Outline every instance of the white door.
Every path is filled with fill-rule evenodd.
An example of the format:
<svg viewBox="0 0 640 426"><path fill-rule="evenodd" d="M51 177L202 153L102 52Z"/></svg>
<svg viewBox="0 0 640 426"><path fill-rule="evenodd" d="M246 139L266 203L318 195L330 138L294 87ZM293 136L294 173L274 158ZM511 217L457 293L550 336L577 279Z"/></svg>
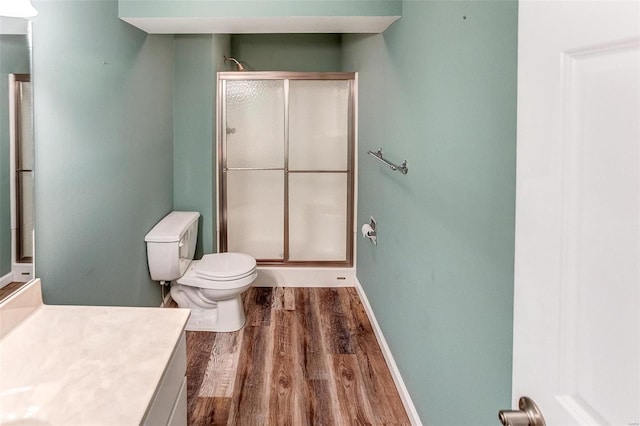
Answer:
<svg viewBox="0 0 640 426"><path fill-rule="evenodd" d="M514 338L513 403L516 408L518 396L527 395L537 403L549 425L601 424L640 426L640 1L540 1L522 0L519 6L518 111Z"/></svg>

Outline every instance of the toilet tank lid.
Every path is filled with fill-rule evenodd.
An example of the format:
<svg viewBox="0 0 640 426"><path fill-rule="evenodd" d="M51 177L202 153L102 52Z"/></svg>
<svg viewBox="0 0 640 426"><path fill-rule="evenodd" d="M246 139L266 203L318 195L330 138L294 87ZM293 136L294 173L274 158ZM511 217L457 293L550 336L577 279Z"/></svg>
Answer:
<svg viewBox="0 0 640 426"><path fill-rule="evenodd" d="M200 214L196 212L173 211L166 216L151 229L145 236L145 242L162 242L167 243L180 241L181 237L194 222L198 220Z"/></svg>

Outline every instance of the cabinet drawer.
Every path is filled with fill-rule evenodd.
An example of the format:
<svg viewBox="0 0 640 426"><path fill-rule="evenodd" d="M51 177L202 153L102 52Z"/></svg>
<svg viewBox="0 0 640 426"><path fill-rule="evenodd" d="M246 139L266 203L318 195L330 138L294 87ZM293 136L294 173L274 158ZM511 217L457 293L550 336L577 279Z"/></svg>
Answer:
<svg viewBox="0 0 640 426"><path fill-rule="evenodd" d="M185 382L186 366L186 340L185 333L183 332L172 357L167 367L159 385L152 403L142 425L156 426L169 424L168 423L184 382Z"/></svg>
<svg viewBox="0 0 640 426"><path fill-rule="evenodd" d="M186 377L185 377L174 407L168 422L168 426L187 426L187 400Z"/></svg>

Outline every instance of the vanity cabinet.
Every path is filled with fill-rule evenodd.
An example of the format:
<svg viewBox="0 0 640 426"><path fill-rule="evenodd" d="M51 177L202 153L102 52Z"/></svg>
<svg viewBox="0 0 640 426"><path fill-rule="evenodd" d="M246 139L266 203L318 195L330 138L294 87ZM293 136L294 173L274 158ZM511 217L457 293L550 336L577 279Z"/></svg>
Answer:
<svg viewBox="0 0 640 426"><path fill-rule="evenodd" d="M171 360L168 365L143 423L148 426L167 425L174 426L187 425L187 412L186 375L186 337L183 331Z"/></svg>
<svg viewBox="0 0 640 426"><path fill-rule="evenodd" d="M0 304L0 411L0 423L63 425L187 425L186 392L186 340L184 328L190 314L189 309L46 305L42 303L40 280L36 279Z"/></svg>

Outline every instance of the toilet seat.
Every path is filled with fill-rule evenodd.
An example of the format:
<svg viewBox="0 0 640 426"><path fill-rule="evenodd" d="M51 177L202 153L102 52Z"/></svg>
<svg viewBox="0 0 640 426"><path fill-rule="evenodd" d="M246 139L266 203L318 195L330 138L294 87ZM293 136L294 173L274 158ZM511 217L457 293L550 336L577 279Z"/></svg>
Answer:
<svg viewBox="0 0 640 426"><path fill-rule="evenodd" d="M255 280L257 276L256 260L250 256L239 253L219 253L215 254L204 255L202 259L198 261L193 261L183 276L177 280L178 284L210 290L219 290L221 291L239 289L247 286Z"/></svg>
<svg viewBox="0 0 640 426"><path fill-rule="evenodd" d="M220 282L224 283L225 282L230 282L240 280L246 277L253 275L256 271L255 269L253 270L248 272L240 275L228 278L208 278L197 276L199 275L197 271L195 272L197 277L200 279L209 281Z"/></svg>
<svg viewBox="0 0 640 426"><path fill-rule="evenodd" d="M232 281L241 279L253 274L256 269L256 260L252 257L246 254L229 252L227 253L220 253L204 255L194 268L197 276L203 279L217 281Z"/></svg>
<svg viewBox="0 0 640 426"><path fill-rule="evenodd" d="M199 278L196 274L194 266L191 266L185 275L176 281L179 284L203 289L216 290L233 290L248 286L257 278L257 270L242 278L233 280L221 281Z"/></svg>

